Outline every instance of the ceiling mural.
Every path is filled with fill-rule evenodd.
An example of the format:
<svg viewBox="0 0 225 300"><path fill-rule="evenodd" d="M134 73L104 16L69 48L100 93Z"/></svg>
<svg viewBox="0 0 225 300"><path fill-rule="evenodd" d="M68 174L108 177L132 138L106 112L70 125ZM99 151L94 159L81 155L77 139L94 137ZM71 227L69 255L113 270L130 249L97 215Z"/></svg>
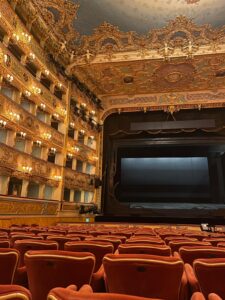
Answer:
<svg viewBox="0 0 225 300"><path fill-rule="evenodd" d="M225 5L224 0L131 0L81 0L73 0L74 4L79 4L79 8L77 13L77 17L74 21L74 28L82 35L91 35L96 27L100 26L103 22L107 22L116 26L122 31L126 32L130 31L134 31L140 34L147 34L149 30L166 26L169 20L175 19L177 16L182 15L192 19L197 25L210 24L214 27L216 27L224 25Z"/></svg>
<svg viewBox="0 0 225 300"><path fill-rule="evenodd" d="M90 64L88 67L84 66L80 66L76 68L76 72L80 75L80 78L90 86L100 97L105 98L115 96L125 96L143 94L160 93L184 91L195 91L207 89L214 89L223 88L225 85L225 78L223 75L222 70L225 74L225 54L216 57L212 56L196 57L193 59L188 60L183 58L178 58L170 61L170 62L159 60L143 60L130 62L126 62L98 64Z"/></svg>
<svg viewBox="0 0 225 300"><path fill-rule="evenodd" d="M217 91L224 88L225 84L225 0L104 0L31 0L35 8L39 13L47 26L47 32L39 22L39 32L43 33L40 39L46 41L45 47L49 49L56 61L60 59L64 66L66 74L74 75L101 99L104 109L118 99L128 99L133 96L142 98L146 95L165 93L198 92L206 90ZM35 19L34 24L40 21L35 18L35 10L29 11L23 0L18 0L24 7L23 11L27 13L27 19ZM50 33L54 35L56 40L49 38Z"/></svg>

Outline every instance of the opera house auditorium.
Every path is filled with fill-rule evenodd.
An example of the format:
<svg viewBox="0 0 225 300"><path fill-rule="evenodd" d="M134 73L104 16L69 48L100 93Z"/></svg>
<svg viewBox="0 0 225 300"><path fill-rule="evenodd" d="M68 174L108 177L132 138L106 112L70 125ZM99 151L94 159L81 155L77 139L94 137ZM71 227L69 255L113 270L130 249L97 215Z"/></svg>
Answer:
<svg viewBox="0 0 225 300"><path fill-rule="evenodd" d="M225 0L0 0L0 300L225 300Z"/></svg>

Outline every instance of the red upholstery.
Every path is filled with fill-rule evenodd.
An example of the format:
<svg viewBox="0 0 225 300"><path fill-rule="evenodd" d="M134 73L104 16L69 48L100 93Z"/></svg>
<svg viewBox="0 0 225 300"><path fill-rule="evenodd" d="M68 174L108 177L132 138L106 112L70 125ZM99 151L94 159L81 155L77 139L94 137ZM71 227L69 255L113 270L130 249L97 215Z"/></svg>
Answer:
<svg viewBox="0 0 225 300"><path fill-rule="evenodd" d="M15 235L11 236L10 241L11 247L14 247L14 242L17 240L31 239L32 240L41 240L44 238L40 237L34 235L20 234L19 235Z"/></svg>
<svg viewBox="0 0 225 300"><path fill-rule="evenodd" d="M211 246L202 246L198 247L194 246L184 246L179 249L179 252L180 256L184 262L192 265L195 259L204 258L218 258L220 257L225 258L225 249L220 248Z"/></svg>
<svg viewBox="0 0 225 300"><path fill-rule="evenodd" d="M10 246L10 241L7 239L0 239L0 248L9 248Z"/></svg>
<svg viewBox="0 0 225 300"><path fill-rule="evenodd" d="M31 293L25 288L21 286L15 285L0 285L0 300L32 300Z"/></svg>
<svg viewBox="0 0 225 300"><path fill-rule="evenodd" d="M146 297L150 297L171 300L185 299L185 295L183 294L184 288L182 284L183 269L184 267L183 262L179 259L172 257L155 256L143 254L121 254L117 255L109 254L104 257L103 262L105 272L107 288L110 293L118 293Z"/></svg>
<svg viewBox="0 0 225 300"><path fill-rule="evenodd" d="M199 233L187 233L186 232L185 237L195 238L199 240L200 241L204 240L203 239L208 237L208 234L201 233L197 234Z"/></svg>
<svg viewBox="0 0 225 300"><path fill-rule="evenodd" d="M80 252L89 252L95 255L95 267L94 272L97 272L101 266L102 264L102 260L105 255L109 253L113 253L113 251L114 249L112 244L108 242L85 241L76 242L70 241L72 242L67 242L65 245L65 250L67 251Z"/></svg>
<svg viewBox="0 0 225 300"><path fill-rule="evenodd" d="M225 242L219 242L218 244L217 242L217 247L222 247L220 248L225 247Z"/></svg>
<svg viewBox="0 0 225 300"><path fill-rule="evenodd" d="M224 300L216 294L214 293L212 293L208 295L208 300Z"/></svg>
<svg viewBox="0 0 225 300"><path fill-rule="evenodd" d="M126 242L127 244L136 243L154 244L161 245L165 245L165 242L164 241L160 239L146 238L133 238L126 240Z"/></svg>
<svg viewBox="0 0 225 300"><path fill-rule="evenodd" d="M206 300L202 293L198 292L197 292L192 295L191 300Z"/></svg>
<svg viewBox="0 0 225 300"><path fill-rule="evenodd" d="M0 267L1 265L0 272L0 284L12 284L19 259L19 253L16 249L12 249L8 248L9 249L4 248L0 248Z"/></svg>
<svg viewBox="0 0 225 300"><path fill-rule="evenodd" d="M82 287L79 291L75 291L76 287L73 289L69 287L70 288L55 288L53 289L49 292L47 300L156 300L158 299L140 297L136 296L126 295L117 294L113 293L93 293L91 289L89 288L82 289Z"/></svg>
<svg viewBox="0 0 225 300"><path fill-rule="evenodd" d="M195 273L201 289L202 293L206 296L211 293L215 293L219 295L222 299L225 299L225 286L224 282L225 274L225 258L211 258L209 259L198 259L194 261L193 266Z"/></svg>
<svg viewBox="0 0 225 300"><path fill-rule="evenodd" d="M143 244L135 243L133 244L123 244L119 245L118 250L120 254L145 254L165 256L170 256L171 254L171 248L165 245L159 245Z"/></svg>
<svg viewBox="0 0 225 300"><path fill-rule="evenodd" d="M174 241L178 241L176 242L183 241L190 241L192 242L199 241L195 238L193 238L181 236L176 237L172 236L172 238L170 235L168 238L167 236L164 240L167 245L170 243L168 242Z"/></svg>
<svg viewBox="0 0 225 300"><path fill-rule="evenodd" d="M24 260L24 254L29 250L57 250L58 248L58 243L54 241L36 240L16 240L14 244L14 248L18 250L20 252L19 267L21 267L25 265Z"/></svg>
<svg viewBox="0 0 225 300"><path fill-rule="evenodd" d="M204 242L208 242L211 243L212 246L218 246L216 245L220 242L225 242L225 238L204 238L203 240Z"/></svg>
<svg viewBox="0 0 225 300"><path fill-rule="evenodd" d="M95 258L93 254L84 252L74 252L55 250L47 250L43 251L30 251L26 252L25 257L25 263L27 268L29 287L32 294L33 300L45 300L50 289L61 286L61 287L65 287L71 284L75 283L79 287L90 282L94 268L95 262Z"/></svg>
<svg viewBox="0 0 225 300"><path fill-rule="evenodd" d="M116 251L118 247L121 243L121 240L117 238L103 238L97 237L99 238L90 238L92 239L87 238L86 241L104 242L110 242L114 247L114 251Z"/></svg>
<svg viewBox="0 0 225 300"><path fill-rule="evenodd" d="M64 250L64 245L65 243L73 240L76 241L80 241L80 238L78 237L68 237L64 236L50 235L51 236L47 236L46 240L54 241L58 243L59 247L59 250Z"/></svg>
<svg viewBox="0 0 225 300"><path fill-rule="evenodd" d="M197 241L199 242L183 241L172 241L168 243L170 244L169 245L172 251L173 254L176 250L178 252L181 247L188 246L211 246L211 244L207 242L203 242Z"/></svg>

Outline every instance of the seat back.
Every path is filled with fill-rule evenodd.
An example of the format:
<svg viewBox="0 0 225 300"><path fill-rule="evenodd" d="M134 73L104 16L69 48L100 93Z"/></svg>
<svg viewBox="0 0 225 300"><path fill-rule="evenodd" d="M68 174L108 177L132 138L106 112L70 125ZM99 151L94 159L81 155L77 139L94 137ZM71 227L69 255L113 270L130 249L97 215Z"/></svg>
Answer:
<svg viewBox="0 0 225 300"><path fill-rule="evenodd" d="M165 245L155 245L140 243L135 243L133 244L120 244L118 248L119 254L146 254L164 256L170 256L171 254L171 248Z"/></svg>
<svg viewBox="0 0 225 300"><path fill-rule="evenodd" d="M30 291L25 288L21 286L17 285L0 285L0 300L32 300L32 297Z"/></svg>
<svg viewBox="0 0 225 300"><path fill-rule="evenodd" d="M53 241L57 242L59 245L59 250L64 250L64 245L66 242L74 240L75 241L80 241L80 238L78 237L68 237L64 236L50 235L51 236L47 236L46 240Z"/></svg>
<svg viewBox="0 0 225 300"><path fill-rule="evenodd" d="M70 290L72 289L60 288L59 287L53 289L49 292L47 300L157 300L157 299L141 297L136 296L126 295L111 293L88 293L76 291Z"/></svg>
<svg viewBox="0 0 225 300"><path fill-rule="evenodd" d="M142 243L149 244L164 245L165 245L165 242L164 241L159 239L143 238L129 238L131 239L126 240L126 244Z"/></svg>
<svg viewBox="0 0 225 300"><path fill-rule="evenodd" d="M65 243L65 250L67 251L80 252L89 252L95 255L95 267L94 272L97 272L101 266L102 264L102 260L105 255L109 253L113 253L114 249L113 245L111 243L103 242L85 241L83 241L79 242L69 242Z"/></svg>
<svg viewBox="0 0 225 300"><path fill-rule="evenodd" d="M0 272L0 284L12 284L19 259L19 253L16 249L4 248L0 248L0 267L1 265Z"/></svg>
<svg viewBox="0 0 225 300"><path fill-rule="evenodd" d="M0 239L0 248L9 248L10 247L10 243L9 239Z"/></svg>
<svg viewBox="0 0 225 300"><path fill-rule="evenodd" d="M14 248L16 249L20 252L19 267L21 267L25 265L24 260L24 255L27 251L32 250L57 250L58 248L58 243L54 241L36 240L16 240L14 244Z"/></svg>
<svg viewBox="0 0 225 300"><path fill-rule="evenodd" d="M65 287L71 284L77 283L75 284L80 287L84 284L90 283L95 263L95 258L93 254L84 252L73 252L56 250L34 251L31 250L25 253L25 263L27 268L29 287L32 294L33 300L45 300L50 289L57 287Z"/></svg>
<svg viewBox="0 0 225 300"><path fill-rule="evenodd" d="M200 286L201 290L205 297L206 297L211 293L215 293L219 295L222 299L225 299L225 286L224 282L225 274L225 258L212 258L208 259L198 259L194 261L193 266L194 270Z"/></svg>
<svg viewBox="0 0 225 300"><path fill-rule="evenodd" d="M181 260L173 257L156 256L143 254L121 254L117 255L109 254L102 259L106 277L106 283L109 293L118 293L146 297L150 297L171 300L178 300L181 286L181 280L183 273L184 265Z"/></svg>
<svg viewBox="0 0 225 300"><path fill-rule="evenodd" d="M179 249L179 252L180 256L184 262L185 263L193 264L194 260L201 258L225 258L225 249L220 248L211 246L198 246L200 247L192 246L184 246Z"/></svg>
<svg viewBox="0 0 225 300"><path fill-rule="evenodd" d="M168 243L170 244L169 245L171 249L171 250L173 254L176 250L178 252L180 247L187 246L211 246L211 244L207 242L199 242L201 241L196 242L192 241L172 241Z"/></svg>

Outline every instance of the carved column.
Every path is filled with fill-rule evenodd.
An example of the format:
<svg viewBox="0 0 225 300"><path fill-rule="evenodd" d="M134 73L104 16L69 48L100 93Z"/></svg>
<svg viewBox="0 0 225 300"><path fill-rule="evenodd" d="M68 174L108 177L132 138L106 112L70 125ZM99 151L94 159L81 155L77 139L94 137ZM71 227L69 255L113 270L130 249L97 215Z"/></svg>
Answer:
<svg viewBox="0 0 225 300"><path fill-rule="evenodd" d="M29 181L30 180L24 179L23 178L21 193L21 197L26 197L27 196L27 192Z"/></svg>

